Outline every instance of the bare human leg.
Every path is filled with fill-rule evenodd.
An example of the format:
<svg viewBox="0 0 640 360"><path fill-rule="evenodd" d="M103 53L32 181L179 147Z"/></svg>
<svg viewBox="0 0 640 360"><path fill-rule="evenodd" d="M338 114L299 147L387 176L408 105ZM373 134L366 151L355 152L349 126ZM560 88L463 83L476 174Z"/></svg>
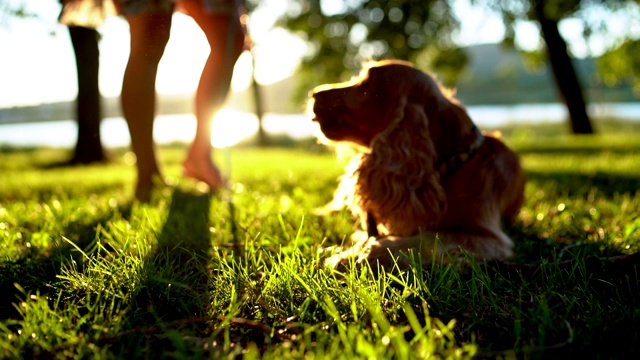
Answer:
<svg viewBox="0 0 640 360"><path fill-rule="evenodd" d="M153 127L155 115L156 93L155 87L158 64L162 56L169 38L172 13L144 13L126 17L130 27L131 41L131 50L124 76L121 97L122 110L130 131L132 149L136 155L137 181L135 191L135 197L141 201L148 201L153 187L154 179L162 179L155 152L155 146L153 140Z"/></svg>
<svg viewBox="0 0 640 360"><path fill-rule="evenodd" d="M212 160L211 127L213 117L223 104L229 91L234 65L244 48L245 38L245 32L240 23L239 13L235 12L229 14L219 13L209 13L204 10L200 1L185 1L180 4L182 10L194 19L206 36L211 49L211 51L203 69L195 97L195 114L197 121L197 127L196 134L183 165L185 175L205 183L214 191L225 186L219 170Z"/></svg>

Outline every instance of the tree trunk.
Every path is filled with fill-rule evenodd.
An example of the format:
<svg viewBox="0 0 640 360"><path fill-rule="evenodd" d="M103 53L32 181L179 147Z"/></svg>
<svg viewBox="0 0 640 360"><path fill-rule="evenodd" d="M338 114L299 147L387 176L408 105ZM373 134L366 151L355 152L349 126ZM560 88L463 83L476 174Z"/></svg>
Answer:
<svg viewBox="0 0 640 360"><path fill-rule="evenodd" d="M70 26L69 31L76 60L78 84L78 95L76 101L76 118L78 126L78 135L74 154L69 163L74 164L85 164L104 161L106 158L103 149L100 136L101 106L101 98L98 79L99 69L99 52L98 43L99 35L96 30L82 27Z"/></svg>
<svg viewBox="0 0 640 360"><path fill-rule="evenodd" d="M551 18L546 14L544 8L545 0L536 0L534 6L535 14L540 24L543 37L546 43L547 53L557 87L568 110L572 129L574 134L593 134L594 131L589 117L586 110L586 106L580 82L577 76L575 68L568 53L566 43L559 32L558 27L558 21Z"/></svg>

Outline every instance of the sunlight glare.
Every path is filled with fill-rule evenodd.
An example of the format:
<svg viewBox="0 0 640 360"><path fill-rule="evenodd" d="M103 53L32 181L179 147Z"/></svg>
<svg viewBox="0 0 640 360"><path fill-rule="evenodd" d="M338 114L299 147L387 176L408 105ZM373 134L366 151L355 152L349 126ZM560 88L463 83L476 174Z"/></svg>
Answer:
<svg viewBox="0 0 640 360"><path fill-rule="evenodd" d="M533 51L541 49L544 46L540 37L540 29L536 23L528 22L518 21L516 25L516 32L515 41L517 46L521 49L528 51Z"/></svg>
<svg viewBox="0 0 640 360"><path fill-rule="evenodd" d="M211 144L216 148L223 148L232 146L238 143L242 140L256 133L258 129L258 123L254 114L244 113L227 109L222 109L215 115L212 128Z"/></svg>
<svg viewBox="0 0 640 360"><path fill-rule="evenodd" d="M286 78L294 74L298 67L302 58L308 52L308 47L304 41L298 37L289 33L283 29L274 29L261 37L261 41L254 44L252 52L256 58L256 78L259 83L265 85L271 84Z"/></svg>
<svg viewBox="0 0 640 360"><path fill-rule="evenodd" d="M252 56L250 52L244 51L240 56L236 62L233 73L231 88L233 92L240 92L246 90L251 85L252 77Z"/></svg>
<svg viewBox="0 0 640 360"><path fill-rule="evenodd" d="M183 94L193 93L196 88L205 63L210 51L208 43L204 34L193 19L186 15L176 12L173 16L170 39L168 43L158 68L157 87L158 92L162 94Z"/></svg>

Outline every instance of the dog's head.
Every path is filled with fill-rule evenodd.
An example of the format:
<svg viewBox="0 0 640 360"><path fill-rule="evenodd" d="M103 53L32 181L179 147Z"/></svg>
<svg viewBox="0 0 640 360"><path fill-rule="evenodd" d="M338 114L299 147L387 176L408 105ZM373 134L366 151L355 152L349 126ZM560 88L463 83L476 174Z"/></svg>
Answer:
<svg viewBox="0 0 640 360"><path fill-rule="evenodd" d="M343 83L321 85L312 90L313 119L318 122L324 135L331 140L338 141L349 141L364 146L370 146L373 139L387 128L398 116L399 109L412 100L413 95L420 96L426 92L433 91L439 91L438 87L430 77L407 62L397 61L370 62L364 69L359 77Z"/></svg>
<svg viewBox="0 0 640 360"><path fill-rule="evenodd" d="M448 159L465 151L478 137L478 131L462 107L452 98L447 96L434 78L415 68L409 63L398 61L374 62L366 67L358 78L345 83L321 85L315 88L312 93L314 120L318 122L323 133L330 140L352 142L369 148L359 160L358 168L354 171L356 199L361 209L371 213L395 234L415 233L419 227L431 222L437 222L446 207L446 197L440 182L442 174L441 167L447 168Z"/></svg>

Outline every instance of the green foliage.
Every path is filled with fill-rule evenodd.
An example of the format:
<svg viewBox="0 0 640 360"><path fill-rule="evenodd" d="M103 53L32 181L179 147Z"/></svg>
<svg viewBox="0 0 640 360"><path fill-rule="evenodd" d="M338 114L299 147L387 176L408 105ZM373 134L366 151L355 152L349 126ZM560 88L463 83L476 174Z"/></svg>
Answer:
<svg viewBox="0 0 640 360"><path fill-rule="evenodd" d="M448 85L452 85L466 62L465 54L456 47L452 37L459 27L459 23L452 10L450 2L441 0L383 1L378 0L350 2L344 2L339 9L328 8L321 0L298 0L289 3L289 11L281 18L279 23L301 37L311 45L312 51L303 62L302 71L304 76L303 95L314 85L348 79L355 74L363 62L388 58L404 59L415 62L420 68L441 71L443 79Z"/></svg>
<svg viewBox="0 0 640 360"><path fill-rule="evenodd" d="M557 91L549 84L550 71L546 66L535 70L524 65L521 59L522 55L515 50L503 47L497 44L485 44L466 48L469 59L469 66L463 73L456 87L456 96L466 105L548 103L557 102ZM603 83L596 67L598 65L596 59L588 58L586 59L576 59L574 63L584 89L585 98L594 103L621 102L632 102L638 100L629 84L625 82L611 86Z"/></svg>
<svg viewBox="0 0 640 360"><path fill-rule="evenodd" d="M598 59L598 69L605 83L610 86L615 85L629 81L633 83L634 90L640 94L640 59L637 54L640 54L640 39L626 41L616 48L608 52Z"/></svg>
<svg viewBox="0 0 640 360"><path fill-rule="evenodd" d="M523 0L513 1L509 0L495 1L475 0L476 5L488 7L500 14L506 29L503 43L510 47L515 47L516 27L521 21L540 21L538 14L534 11L537 4L541 4L546 18L558 23L568 19L578 20L581 27L585 43L589 47L587 43L593 39L598 39L604 42L605 49L609 49L604 56L609 58L616 55L606 55L612 50L618 48L619 44L626 40L632 35L631 30L627 33L619 33L611 26L610 22L617 21L632 23L640 13L640 6L636 0L614 1L600 0L596 1L576 0ZM602 77L613 83L618 81L612 79L617 75L620 76L621 72L615 70L622 62L626 62L626 66L633 67L634 58L624 56L616 58L618 64L598 67ZM525 61L533 67L539 67L543 65L543 55L545 48L543 47L534 51L523 51ZM637 77L634 72L631 72L632 76Z"/></svg>
<svg viewBox="0 0 640 360"><path fill-rule="evenodd" d="M505 127L504 139L520 153L527 172L526 203L515 224L507 230L518 248L512 263L524 266L517 271L496 270L489 263L466 266L436 264L427 270L416 266L405 272L377 273L366 266L339 273L322 265L333 247L348 243L355 222L345 210L325 217L314 215L314 209L328 203L345 164L329 153L306 150L237 148L230 151L232 191L211 196L199 192L197 185L178 178L183 146L161 147L160 155L170 187L159 188L150 204L129 204L134 176L127 153L116 151L110 164L78 168L48 168L44 165L65 157L64 151L49 149L0 151L0 357L189 358L401 358L541 357L620 356L640 352L640 281L633 267L613 267L604 272L592 270L594 258L630 254L640 251L640 171L640 141L637 124L598 123L605 135L586 137L567 136L559 125ZM224 165L225 151L219 151L218 162Z"/></svg>

